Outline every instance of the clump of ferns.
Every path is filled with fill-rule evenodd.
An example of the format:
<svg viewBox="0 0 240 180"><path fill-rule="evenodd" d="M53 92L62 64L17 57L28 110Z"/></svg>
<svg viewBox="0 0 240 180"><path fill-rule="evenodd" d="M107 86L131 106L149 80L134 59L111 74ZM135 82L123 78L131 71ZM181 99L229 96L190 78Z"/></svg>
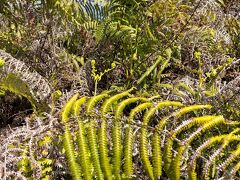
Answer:
<svg viewBox="0 0 240 180"><path fill-rule="evenodd" d="M156 179L161 177L163 172L171 179L179 179L182 177L190 177L194 179L195 171L189 171L189 175L186 171L189 165L190 157L194 155L198 148L211 138L218 138L225 135L218 131L218 127L225 127L225 134L227 135L237 133L231 130L239 123L225 120L222 116L212 115L205 115L210 108L213 108L209 105L192 105L188 106L176 101L172 101L154 102L151 98L141 97L137 97L130 94L132 90L128 90L118 94L113 95L108 92L92 97L82 97L78 99L78 93L67 102L62 111L61 118L64 126L63 141L63 145L73 179L91 179L95 178L100 179L117 179L126 178L143 177L143 171L146 176L151 179ZM212 165L217 156L210 154L205 157L209 159L205 165L206 172L203 177L210 177L208 171L213 169ZM71 116L76 119L78 128L76 138L73 134L69 119ZM157 117L157 121L153 121L155 115L164 108L172 107L164 117ZM123 116L123 112L127 106L136 103L131 109L125 122ZM136 115L142 111L141 122L140 126L136 124ZM103 102L100 106L99 111L100 114L94 114L94 109L98 103L103 100ZM137 172L140 168L144 170L140 172ZM109 118L114 119L109 123Z"/></svg>

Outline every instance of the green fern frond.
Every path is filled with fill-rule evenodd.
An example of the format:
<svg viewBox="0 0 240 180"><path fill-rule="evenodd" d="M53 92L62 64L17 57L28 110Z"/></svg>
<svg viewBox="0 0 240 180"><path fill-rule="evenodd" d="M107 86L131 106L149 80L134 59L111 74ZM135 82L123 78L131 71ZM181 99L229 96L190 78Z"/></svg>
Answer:
<svg viewBox="0 0 240 180"><path fill-rule="evenodd" d="M134 137L135 116L141 112L145 112L143 116L140 131L136 131L136 137L139 137L138 141L139 145L138 147L140 160L142 163L142 167L149 179L157 179L161 177L162 173L162 162L168 178L179 180L187 174L181 172L181 169L186 163L188 168L188 178L196 180L198 175L196 172L197 160L203 154L205 154L208 148L212 148L216 151L212 154L208 153L208 159L204 165L202 174L206 180L214 176L217 169L221 171L229 166L232 167L230 176L234 177L239 168L237 163L234 167L232 164L240 155L239 146L217 167L219 158L222 154L233 141L238 143L240 139L239 136L240 129L236 127L240 124L236 121L227 121L221 116L199 115L204 113L204 109L210 109L211 105L195 105L184 107L183 103L171 101L160 102L154 106L151 101L154 97L148 99L143 97L133 97L129 94L132 89L112 96L105 92L97 96L92 97L85 103L88 98L84 97L78 100L76 95L68 101L62 110L61 116L65 125L65 131L63 137L63 143L72 176L75 178L76 174L79 174L79 178L90 179L126 179L133 178L134 174L133 151L134 144L136 144ZM193 152L190 157L184 157L191 151L188 147L192 146L194 141L206 132L221 124L227 126L231 129L235 129L227 134L210 137ZM153 129L153 134L148 132L149 123L157 111L172 105L173 112L166 116L160 119ZM70 132L70 128L68 122L73 108L74 116L78 121L77 142L79 152L74 149L74 144ZM141 103L132 109L126 122L122 122L124 109L130 104L138 104L137 102ZM108 96L111 96L104 101L100 108L100 113L93 114L93 110L97 103ZM109 132L108 123L110 113L114 113L112 132ZM81 116L81 107L85 105L86 116ZM169 135L165 135L164 142L161 142L161 133L169 132ZM217 149L214 148L216 143L222 145ZM164 152L162 153L161 145L164 143ZM150 143L152 147L152 152L148 151ZM78 162L75 156L77 153L80 161ZM97 120L101 120L99 125L97 125ZM171 133L167 130L171 126ZM107 148L112 149L112 154ZM123 98L126 98L120 102L118 101ZM124 134L124 141L121 139ZM181 137L180 142L177 136ZM108 140L113 140L109 144ZM95 134L98 130L98 136ZM121 166L123 159L123 168ZM188 120L184 120L187 116Z"/></svg>
<svg viewBox="0 0 240 180"><path fill-rule="evenodd" d="M107 139L107 123L104 119L101 123L101 125L99 131L99 144L100 160L101 166L106 179L112 179L112 174L111 169L110 160L108 156Z"/></svg>
<svg viewBox="0 0 240 180"><path fill-rule="evenodd" d="M87 115L91 117L88 118L90 118L87 129L87 136L89 144L90 152L91 152L91 156L93 163L94 168L97 178L97 179L102 180L104 179L104 177L102 169L100 163L100 159L98 149L97 137L96 132L96 123L93 118L92 116L92 112L97 103L103 99L104 98L108 96L108 94L106 93L104 93L97 96L92 97L88 102L86 108Z"/></svg>
<svg viewBox="0 0 240 180"><path fill-rule="evenodd" d="M121 116L121 114L127 105L134 103L138 101L142 101L145 102L149 100L147 98L137 97L131 97L133 98L129 98L125 100L124 100L118 104L118 105L115 111L115 118L116 120L120 120Z"/></svg>
<svg viewBox="0 0 240 180"><path fill-rule="evenodd" d="M101 115L104 119L104 117L108 112L113 104L113 103L117 102L117 101L125 96L131 95L129 93L135 89L133 88L130 89L121 93L115 95L106 100L105 101L101 107Z"/></svg>
<svg viewBox="0 0 240 180"><path fill-rule="evenodd" d="M73 142L70 131L70 128L68 123L74 104L80 94L77 93L66 103L62 109L61 116L61 120L64 125L65 125L64 129L65 131L63 134L63 146L65 150L66 155L70 168L71 174L74 180L78 180L82 179L81 176L81 170L79 165L76 160L75 154L75 150Z"/></svg>
<svg viewBox="0 0 240 180"><path fill-rule="evenodd" d="M18 165L18 170L24 174L26 178L27 177L30 178L33 170L33 168L30 158L28 156L28 152L27 154L29 147L30 146L26 146L25 148L24 146L24 149L21 156L22 156L22 159L18 162L17 167Z"/></svg>
<svg viewBox="0 0 240 180"><path fill-rule="evenodd" d="M193 126L197 124L201 124L209 122L218 117L216 116L203 116L201 117L193 118L189 120L185 121L174 130L172 134L168 139L165 145L165 154L168 154L168 159L172 159L171 149L173 148L173 142L177 135L181 133L181 132L191 128ZM172 179L178 179L180 178L179 173L181 173L176 170L179 170L177 159L179 161L182 159L179 159L181 154L177 154L177 155L172 162L171 169L177 167L177 169L175 169L175 173L174 175L174 170L171 171ZM183 149L184 150L182 146L178 149L180 150L182 154Z"/></svg>
<svg viewBox="0 0 240 180"><path fill-rule="evenodd" d="M101 165L103 169L104 174L107 179L112 179L112 175L111 171L110 160L108 156L107 139L107 128L106 115L111 108L113 104L114 103L125 96L128 96L129 94L133 89L133 88L131 89L115 95L106 100L105 101L101 107L101 115L102 119L99 131L99 143L100 159Z"/></svg>
<svg viewBox="0 0 240 180"><path fill-rule="evenodd" d="M115 111L115 117L114 124L112 130L113 151L113 171L116 179L120 179L121 157L122 159L122 142L121 144L122 139L121 134L122 126L120 121L121 119L121 115L126 106L132 103L134 103L138 101L142 101L145 102L149 100L146 98L136 97L132 97L134 98L129 98L119 103Z"/></svg>
<svg viewBox="0 0 240 180"><path fill-rule="evenodd" d="M158 103L156 107L151 108L148 112L146 112L143 118L143 125L146 126L147 126L147 125L149 121L156 111L161 109L165 107L169 107L171 106L176 107L174 106L179 107L183 106L183 104L179 102L171 101L166 101Z"/></svg>
<svg viewBox="0 0 240 180"><path fill-rule="evenodd" d="M196 167L196 163L197 159L202 153L205 150L214 144L220 142L225 138L230 135L226 134L225 134L223 135L215 136L210 138L200 146L196 149L195 154L193 154L189 163L188 164L188 173L190 178L191 176L191 179L195 180L197 179L196 175L197 176L195 171Z"/></svg>
<svg viewBox="0 0 240 180"><path fill-rule="evenodd" d="M1 58L0 59L0 68L4 66L5 64L5 60Z"/></svg>
<svg viewBox="0 0 240 180"><path fill-rule="evenodd" d="M214 126L225 122L225 119L221 116L217 116L219 117L214 117L211 121L207 122L204 124L194 132L190 135L190 137L183 141L183 144L178 148L176 157L174 159L171 163L170 168L174 168L174 171L171 173L170 173L172 177L177 178L175 179L180 179L180 168L181 160L183 157L183 155L186 150L194 139L199 136L207 130L208 130Z"/></svg>
<svg viewBox="0 0 240 180"><path fill-rule="evenodd" d="M87 98L88 97L83 97L75 101L74 105L73 103L73 108L74 116L77 117L80 115L81 110L81 106L86 102Z"/></svg>
<svg viewBox="0 0 240 180"><path fill-rule="evenodd" d="M190 106L183 108L178 112L177 112L175 116L178 118L187 113L193 111L203 109L210 109L213 107L210 105L193 105L191 106Z"/></svg>
<svg viewBox="0 0 240 180"><path fill-rule="evenodd" d="M94 37L95 37L97 42L99 42L104 38L106 29L106 26L105 21L104 23L98 24L98 27L97 25L96 29L94 33Z"/></svg>
<svg viewBox="0 0 240 180"><path fill-rule="evenodd" d="M0 83L0 89L5 91L9 91L20 96L24 97L30 102L32 106L34 111L48 111L49 109L48 105L43 103L38 102L38 101L32 94L30 90L30 88L27 83L23 81L15 75L13 74L8 74L7 77L3 78Z"/></svg>
<svg viewBox="0 0 240 180"><path fill-rule="evenodd" d="M74 106L74 115L75 117L78 121L78 125L77 142L79 151L80 163L83 174L84 179L89 180L93 179L92 178L91 171L91 165L89 157L90 155L89 149L85 135L85 127L82 120L81 120L79 116L80 114L81 106L86 102L87 98L88 97L82 97L81 99L77 100L73 106Z"/></svg>
<svg viewBox="0 0 240 180"><path fill-rule="evenodd" d="M51 91L51 87L47 80L45 79L38 73L35 70L28 66L23 62L11 56L11 54L7 53L4 51L0 49L0 58L4 61L5 61L4 65L1 69L1 76L2 74L1 80L4 76L8 81L14 89L19 88L18 92L19 91L21 91L21 86L17 87L17 86L23 84L20 82L24 82L27 85L31 95L39 104L42 104L42 111L48 111L49 109L48 105L46 103L49 101L45 98L49 98ZM13 77L15 82L16 80L18 84L19 85L15 85L10 82ZM26 90L26 87L23 87L23 90ZM5 77L5 76L9 76L10 77ZM24 86L26 85L21 85Z"/></svg>
<svg viewBox="0 0 240 180"><path fill-rule="evenodd" d="M234 179L236 175L237 172L239 172L240 166L240 162L238 162L231 170L230 175L230 179Z"/></svg>
<svg viewBox="0 0 240 180"><path fill-rule="evenodd" d="M220 164L218 168L225 169L234 161L240 156L240 145L237 146L237 147L225 161L221 164Z"/></svg>
<svg viewBox="0 0 240 180"><path fill-rule="evenodd" d="M71 172L71 174L74 180L81 180L81 170L79 165L76 160L75 153L74 144L73 146L72 138L70 132L69 124L68 126L66 123L65 128L65 132L63 134L63 146L66 152L65 151L69 165L69 168Z"/></svg>
<svg viewBox="0 0 240 180"><path fill-rule="evenodd" d="M128 122L127 125L125 132L124 149L124 155L125 159L124 164L124 173L127 178L129 178L131 177L133 173L133 169L132 154L134 140L133 133L133 129L131 125L133 124L135 115L140 112L143 111L148 108L152 106L152 103L147 102L142 104L141 104L136 107L133 109L131 111L127 121Z"/></svg>
<svg viewBox="0 0 240 180"><path fill-rule="evenodd" d="M88 180L92 179L91 170L91 165L89 157L90 156L89 147L88 147L85 135L85 129L83 124L80 119L79 121L78 119L78 129L77 140L79 151L81 169L82 169L84 179Z"/></svg>
<svg viewBox="0 0 240 180"><path fill-rule="evenodd" d="M180 180L180 164L183 157L182 156L185 150L185 147L181 145L178 149L178 151L176 155L172 161L171 162L170 168L172 171L170 173L170 179L179 180Z"/></svg>
<svg viewBox="0 0 240 180"><path fill-rule="evenodd" d="M141 129L140 140L140 154L143 165L144 168L149 177L149 178L154 179L153 168L151 163L149 159L148 150L148 145L147 134L148 136L146 128L142 127Z"/></svg>
<svg viewBox="0 0 240 180"><path fill-rule="evenodd" d="M196 93L193 89L186 84L184 83L178 83L176 87L176 89L182 88L193 95L193 97Z"/></svg>
<svg viewBox="0 0 240 180"><path fill-rule="evenodd" d="M121 175L120 174L121 170L121 166L122 150L122 139L121 134L122 129L121 122L120 122L116 120L113 125L112 131L112 135L113 151L113 171L115 179L121 179Z"/></svg>
<svg viewBox="0 0 240 180"><path fill-rule="evenodd" d="M158 137L154 136L153 139L153 169L148 155L147 130L147 126L149 121L156 111L162 108L172 106L181 106L183 105L179 102L164 101L166 102L161 102L157 104L157 106L152 108L144 114L142 126L140 132L140 156L142 157L143 165L144 168L147 173L151 178L152 179L157 178L161 176L161 159L160 154L161 154L160 150L161 150L159 139ZM154 171L154 177L153 175L152 168Z"/></svg>
<svg viewBox="0 0 240 180"><path fill-rule="evenodd" d="M209 155L210 157L208 161L206 163L204 167L203 172L204 177L206 180L210 180L211 176L210 173L210 169L213 163L214 165L216 162L217 157L221 154L219 153L223 153L221 152L226 148L226 144L224 144L226 143L222 144L222 146L221 146L211 155Z"/></svg>
<svg viewBox="0 0 240 180"><path fill-rule="evenodd" d="M108 93L104 93L93 97L89 99L87 104L86 107L86 111L88 115L91 115L93 110L97 103L106 97L110 95L106 94Z"/></svg>
<svg viewBox="0 0 240 180"><path fill-rule="evenodd" d="M104 180L104 177L102 169L100 163L100 158L98 150L97 136L96 133L96 124L94 120L92 118L89 123L89 125L87 129L86 128L88 141L89 142L89 146L91 154L91 157L93 164L96 175L96 178L99 180Z"/></svg>
<svg viewBox="0 0 240 180"><path fill-rule="evenodd" d="M69 117L71 113L73 106L79 95L78 93L76 94L71 98L70 99L64 106L62 109L61 116L61 120L64 124L68 122L69 121Z"/></svg>
<svg viewBox="0 0 240 180"><path fill-rule="evenodd" d="M159 179L161 177L162 173L162 155L161 144L161 140L160 136L155 136L157 135L153 134L152 139L152 144L153 154L152 159L154 178L157 179L155 178Z"/></svg>
<svg viewBox="0 0 240 180"><path fill-rule="evenodd" d="M98 22L96 21L88 21L90 22L85 22L83 25L84 28L89 31L91 30L95 30L98 26Z"/></svg>
<svg viewBox="0 0 240 180"><path fill-rule="evenodd" d="M176 112L173 113L169 116L165 117L159 121L158 125L154 128L156 129L155 135L158 136L159 134L163 129L171 117L176 117L177 119L184 115L185 114L190 112L207 108L208 109L212 107L209 105L195 105L191 106L185 107ZM165 171L170 175L169 170L171 162L172 154L171 150L172 146L172 141L169 141L169 142L165 144L164 153L163 158ZM171 137L173 141L174 138L175 137Z"/></svg>
<svg viewBox="0 0 240 180"><path fill-rule="evenodd" d="M53 166L53 160L51 159L46 158L42 158L37 161L40 165L42 167L41 178L42 179L46 178L50 175L48 174L51 174L53 170L52 164Z"/></svg>
<svg viewBox="0 0 240 180"><path fill-rule="evenodd" d="M223 140L223 142L220 148L216 150L213 154L209 156L209 159L205 165L204 170L203 168L203 173L206 180L210 179L211 176L209 175L210 171L210 168L211 166L221 154L224 149L227 148L232 141L238 141L240 140L239 136L237 136L233 133L239 132L239 128L236 129L232 132L227 135Z"/></svg>
<svg viewBox="0 0 240 180"><path fill-rule="evenodd" d="M181 122L183 123L179 125L174 131L172 135L174 137L175 137L183 131L184 131L191 128L193 126L199 124L201 125L210 121L216 118L217 117L219 116L210 116L206 115L206 116L197 117Z"/></svg>

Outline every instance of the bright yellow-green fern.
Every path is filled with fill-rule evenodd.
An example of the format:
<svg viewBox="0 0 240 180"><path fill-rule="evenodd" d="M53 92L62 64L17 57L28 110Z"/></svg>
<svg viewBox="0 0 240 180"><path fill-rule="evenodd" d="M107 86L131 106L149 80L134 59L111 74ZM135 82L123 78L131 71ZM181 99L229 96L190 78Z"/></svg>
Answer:
<svg viewBox="0 0 240 180"><path fill-rule="evenodd" d="M102 116L101 126L99 130L99 143L100 155L100 159L103 169L104 174L107 179L112 179L112 174L109 162L110 161L108 155L107 140L107 136L106 131L107 133L107 127L106 116L109 110L111 109L112 105L120 99L124 97L129 95L129 93L134 89L131 89L126 91L115 95L106 100L105 101L102 106L101 109L101 118Z"/></svg>
<svg viewBox="0 0 240 180"><path fill-rule="evenodd" d="M161 156L160 158L161 152L160 153L161 150L160 143L157 137L155 135L153 138L153 150L154 172L152 166L152 165L149 159L148 151L147 134L148 134L147 129L148 124L150 120L156 111L161 109L165 107L174 106L182 106L182 104L178 102L165 101L167 102L162 102L158 103L156 107L152 108L144 114L142 126L140 132L140 142L139 140L140 146L140 155L143 162L144 169L148 170L147 171L148 176L149 175L151 179L158 178L161 176Z"/></svg>
<svg viewBox="0 0 240 180"><path fill-rule="evenodd" d="M138 172L135 168L140 166L147 179L158 179L162 177L162 170L170 180L190 179L195 180L202 177L209 179L220 174L224 177L235 177L237 172L240 168L239 163L235 163L235 160L240 157L239 134L238 122L228 121L220 115L208 115L212 106L210 105L185 105L180 102L172 101L159 101L155 98L137 97L130 93L132 89L121 93L105 92L99 95L92 97L82 97L77 100L78 95L73 96L65 106L62 111L62 122L65 126L65 131L63 135L63 143L70 169L73 179L125 179L134 178ZM77 133L76 138L71 137L70 127L69 118L73 112L74 116L71 125L77 124ZM196 161L204 155L203 172L198 172L199 165ZM227 126L230 131L218 135L216 129L222 126ZM223 174L226 168L230 168L230 174ZM219 160L223 153L227 155L224 159ZM73 139L76 139L77 148L74 146ZM231 153L226 153L229 148L233 149ZM76 158L77 154L79 157L79 164ZM185 167L185 171L180 170ZM210 147L211 151L207 151Z"/></svg>
<svg viewBox="0 0 240 180"><path fill-rule="evenodd" d="M124 151L123 149L125 159L124 164L124 173L128 179L129 178L133 175L133 166L132 157L133 145L135 138L134 139L133 129L132 125L134 124L134 119L136 114L143 111L148 108L149 108L153 105L151 102L148 102L141 104L133 109L132 109L128 118L127 125L125 132L125 136Z"/></svg>
<svg viewBox="0 0 240 180"><path fill-rule="evenodd" d="M71 134L69 124L68 122L73 108L73 106L78 97L78 94L76 94L66 103L62 110L61 117L61 119L65 127L63 135L63 146L66 152L67 159L69 164L69 168L74 179L78 180L82 179L81 177L81 173L80 166L77 162L75 155L75 150Z"/></svg>
<svg viewBox="0 0 240 180"><path fill-rule="evenodd" d="M124 109L130 104L134 103L138 101L142 101L144 102L148 101L148 99L139 97L133 97L122 101L122 102L119 103L115 111L115 118L112 130L113 151L113 169L114 175L116 179L121 179L120 177L121 167L122 149L122 145L121 140L122 142L121 131L122 127L121 120L121 116Z"/></svg>
<svg viewBox="0 0 240 180"><path fill-rule="evenodd" d="M93 179L92 178L91 171L90 154L88 144L85 135L85 127L83 122L81 118L80 119L81 106L85 103L87 98L86 97L82 97L74 103L74 116L78 121L78 125L77 142L79 151L80 163L83 174L84 179L89 180Z"/></svg>

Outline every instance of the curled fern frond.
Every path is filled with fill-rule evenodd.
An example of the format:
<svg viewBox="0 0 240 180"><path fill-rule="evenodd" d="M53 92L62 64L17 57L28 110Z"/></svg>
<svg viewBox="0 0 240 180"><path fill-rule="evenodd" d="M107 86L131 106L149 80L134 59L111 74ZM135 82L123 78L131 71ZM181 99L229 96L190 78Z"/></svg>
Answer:
<svg viewBox="0 0 240 180"><path fill-rule="evenodd" d="M83 97L79 99L73 104L74 116L77 117L80 115L81 110L81 106L86 102L87 98L88 97Z"/></svg>
<svg viewBox="0 0 240 180"><path fill-rule="evenodd" d="M129 94L133 89L133 88L131 89L115 95L106 100L105 101L102 106L101 109L101 115L102 119L99 131L99 143L100 159L101 165L103 169L104 174L107 179L112 179L112 176L110 164L110 160L108 156L107 139L107 128L106 115L112 106L113 103L117 102L117 101L125 96L128 96Z"/></svg>
<svg viewBox="0 0 240 180"><path fill-rule="evenodd" d="M221 154L224 149L233 141L239 141L240 139L239 137L234 134L235 133L239 131L239 128L236 129L227 135L223 140L223 142L220 148L217 149L213 154L209 156L209 159L205 165L204 170L203 168L203 173L206 180L210 179L210 175L209 174L210 172L210 168L211 166Z"/></svg>
<svg viewBox="0 0 240 180"><path fill-rule="evenodd" d="M240 141L239 135L240 129L235 127L239 126L239 122L226 120L221 116L217 116L205 115L199 116L199 114L205 114L204 110L212 107L209 105L195 105L184 107L183 103L171 101L160 102L154 106L151 101L154 97L148 99L143 97L132 97L128 91L114 95L104 101L100 108L100 113L93 114L93 108L97 109L96 104L110 94L104 92L98 96L90 97L85 107L86 115L80 117L82 108L88 98L84 97L78 100L78 93L68 101L62 110L61 115L62 121L65 126L65 131L63 137L63 143L72 176L74 180L78 174L79 178L90 179L120 179L124 178L128 179L134 177L133 148L136 144L139 151L139 156L141 163L143 169L149 179L159 179L162 175L162 162L168 178L179 180L184 177L195 180L199 178L196 170L198 166L196 162L203 155L207 154L208 158L203 166L203 175L206 180L215 176L219 177L219 170L224 177L234 177L240 167L239 163L234 166L233 164L240 155L239 145L225 160L220 160L221 164L218 161L227 148L230 148ZM195 145L194 141L204 135L204 137L211 135L210 129L222 124L234 130L228 133L208 138L194 150L190 146ZM153 129L153 134L149 134L148 129L151 119L156 118L155 113L163 108L172 106L173 112L166 116L160 119ZM74 144L71 135L69 124L69 118L73 109L74 111L74 116L77 120L78 124L77 138L78 152L74 149ZM139 120L135 116L141 112L144 112L140 131L136 130L136 137L138 137L138 143L134 140L135 119ZM124 127L122 126L124 117L124 110L132 102L135 106L131 110ZM110 113L114 113L114 115L112 131L109 132L108 123ZM227 168L232 172L228 175L222 171ZM181 171L187 162L188 171ZM109 143L112 147L112 153L109 153L108 147ZM209 147L214 153L206 152ZM77 153L80 161L78 162L75 156ZM161 145L165 148L162 154ZM123 169L121 169L122 158L123 160ZM152 152L148 150L151 143L151 148ZM215 144L221 145L216 149ZM162 132L164 139L162 143ZM121 139L124 134L124 141ZM167 128L171 128L170 133ZM112 143L107 142L112 139ZM98 136L95 134L98 130ZM122 141L124 143L122 149ZM118 101L124 98L121 102ZM99 125L96 124L100 121Z"/></svg>
<svg viewBox="0 0 240 180"><path fill-rule="evenodd" d="M89 157L90 154L89 149L85 135L85 128L82 120L79 118L81 106L86 102L87 97L82 97L82 98L76 101L74 105L74 113L75 119L76 117L78 121L78 125L77 142L79 151L80 163L83 174L84 179L89 180L93 179L92 178L91 173L91 165Z"/></svg>
<svg viewBox="0 0 240 180"><path fill-rule="evenodd" d="M153 137L153 168L149 159L148 153L147 136L147 126L149 121L156 111L162 108L172 106L181 106L183 105L179 102L175 102L168 101L164 102L161 102L157 104L157 106L152 108L144 114L142 126L140 132L140 156L142 157L143 165L144 168L147 173L151 178L152 179L157 178L161 176L161 153L161 149L158 136ZM153 172L154 170L154 175L153 177Z"/></svg>
<svg viewBox="0 0 240 180"><path fill-rule="evenodd" d="M143 118L143 125L146 126L151 118L157 110L158 110L165 107L174 106L178 107L183 106L183 104L179 102L171 101L166 101L158 103L156 107L151 108L148 112L146 112Z"/></svg>
<svg viewBox="0 0 240 180"><path fill-rule="evenodd" d="M180 110L180 111L175 114L176 117L178 118L187 113L190 112L197 110L204 109L210 109L213 107L210 105L194 105L186 107L185 107Z"/></svg>
<svg viewBox="0 0 240 180"><path fill-rule="evenodd" d="M176 135L178 134L182 133L181 132L191 128L193 126L199 124L201 125L212 120L217 117L219 116L211 116L205 115L207 116L204 116L192 118L188 120L181 122L183 123L179 125L174 131L172 135L174 137L178 136Z"/></svg>
<svg viewBox="0 0 240 180"><path fill-rule="evenodd" d="M133 173L133 169L132 154L134 140L133 133L133 129L131 125L134 121L134 118L137 113L143 111L148 108L152 106L152 103L148 102L141 104L136 107L133 109L131 111L127 121L128 122L127 125L125 132L124 155L125 159L124 166L124 174L129 178L131 177Z"/></svg>
<svg viewBox="0 0 240 180"><path fill-rule="evenodd" d="M81 172L80 167L76 160L75 153L74 145L72 141L71 133L70 132L70 128L68 123L70 115L72 111L74 104L77 99L79 95L78 93L74 95L64 106L61 113L61 120L62 122L65 126L65 131L63 134L63 146L66 152L67 159L70 167L71 174L74 180L78 180L82 179L81 176Z"/></svg>
<svg viewBox="0 0 240 180"><path fill-rule="evenodd" d="M132 103L134 103L138 101L142 101L145 102L149 100L146 98L136 97L132 97L134 98L129 98L119 103L115 111L115 116L114 125L112 129L112 133L113 149L113 169L114 175L116 179L120 179L121 158L122 156L122 145L121 140L122 142L121 132L122 126L120 121L121 119L121 115L126 106Z"/></svg>
<svg viewBox="0 0 240 180"><path fill-rule="evenodd" d="M107 114L111 107L113 103L117 102L117 101L125 96L128 96L129 94L134 88L132 88L128 90L121 93L115 95L106 100L105 101L102 106L101 109L101 114L104 119L105 114L106 115Z"/></svg>
<svg viewBox="0 0 240 180"><path fill-rule="evenodd" d="M61 119L64 124L68 122L69 121L69 117L71 113L73 106L79 95L78 93L76 94L66 103L62 109L61 115Z"/></svg>
<svg viewBox="0 0 240 180"><path fill-rule="evenodd" d="M201 124L209 122L216 118L218 116L203 116L201 117L193 118L186 121L185 121L175 129L171 136L172 137L169 137L165 145L166 145L167 148L165 149L166 153L172 149L174 139L175 139L177 135L181 133L181 132L191 128L193 126L197 124ZM173 160L172 163L171 167L177 168L170 174L172 174L172 178L177 179L181 178L180 177L180 168L177 163L179 162L176 162L181 160L180 158L179 160L181 154L184 150L184 146L181 146L179 149L179 151L182 151L174 158L174 162ZM190 174L193 175L193 174L194 173ZM170 153L169 155L171 155ZM174 172L175 170L175 174Z"/></svg>
<svg viewBox="0 0 240 180"><path fill-rule="evenodd" d="M120 120L121 116L121 114L126 106L137 101L141 101L145 102L149 100L147 98L137 97L131 97L133 98L129 98L125 100L124 100L118 104L118 105L115 111L115 118L116 120Z"/></svg>
<svg viewBox="0 0 240 180"><path fill-rule="evenodd" d="M88 115L91 115L92 114L92 110L93 110L97 103L109 95L107 93L103 93L103 94L98 95L91 98L89 100L86 106L86 111Z"/></svg>
<svg viewBox="0 0 240 180"><path fill-rule="evenodd" d="M190 112L207 108L211 108L211 106L209 105L195 105L191 106L185 107L176 112L173 113L169 116L165 117L159 121L159 122L156 127L155 126L156 131L154 135L158 136L159 134L163 129L171 117L174 117L179 118L185 114ZM173 139L167 143L165 145L163 158L165 171L170 174L170 172L168 171L170 167L172 155L171 149L172 147L172 141L174 138L175 137L170 137Z"/></svg>
<svg viewBox="0 0 240 180"><path fill-rule="evenodd" d="M195 171L196 167L196 163L197 159L205 149L206 149L212 145L223 140L227 135L222 135L218 136L215 136L210 138L200 146L196 149L195 154L193 154L193 156L189 159L191 159L188 165L188 175L191 180L197 180L197 175Z"/></svg>
<svg viewBox="0 0 240 180"><path fill-rule="evenodd" d="M213 107L210 105L191 105L193 106L188 106L180 109L180 110L173 113L172 114L161 119L155 128L157 131L161 131L165 126L169 120L170 118L174 117L179 118L185 114L191 112L203 109L209 109Z"/></svg>

